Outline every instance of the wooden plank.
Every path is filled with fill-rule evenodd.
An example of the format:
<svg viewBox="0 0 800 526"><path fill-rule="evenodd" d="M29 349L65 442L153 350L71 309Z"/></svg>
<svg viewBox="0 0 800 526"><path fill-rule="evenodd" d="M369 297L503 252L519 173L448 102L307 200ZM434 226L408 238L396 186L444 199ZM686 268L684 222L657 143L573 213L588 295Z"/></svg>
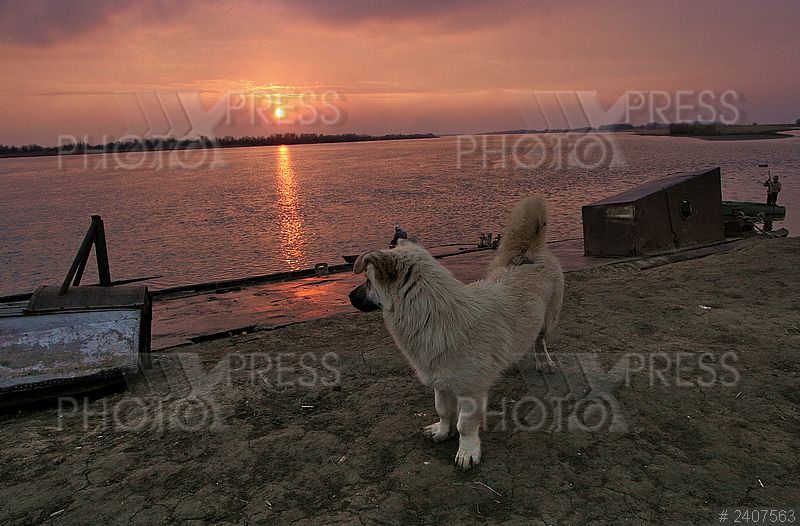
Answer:
<svg viewBox="0 0 800 526"><path fill-rule="evenodd" d="M93 309L121 307L129 308L134 307L142 307L147 304L147 287L143 285L123 285L115 287L91 286L70 287L65 295L60 295L58 287L52 286L42 286L37 289L26 308L26 312L32 313L45 311L85 309Z"/></svg>
<svg viewBox="0 0 800 526"><path fill-rule="evenodd" d="M86 262L90 254L92 244L94 240L95 223L92 222L79 248L66 277L63 282L60 290L60 294L65 294L74 278L76 278L76 284L79 284ZM80 276L77 274L80 269Z"/></svg>
<svg viewBox="0 0 800 526"><path fill-rule="evenodd" d="M99 215L93 215L92 220L95 225L95 249L97 261L99 280L101 286L111 286L111 278L109 261L104 227L104 223Z"/></svg>
<svg viewBox="0 0 800 526"><path fill-rule="evenodd" d="M0 317L15 316L19 316L23 315L23 306L16 306L0 305Z"/></svg>

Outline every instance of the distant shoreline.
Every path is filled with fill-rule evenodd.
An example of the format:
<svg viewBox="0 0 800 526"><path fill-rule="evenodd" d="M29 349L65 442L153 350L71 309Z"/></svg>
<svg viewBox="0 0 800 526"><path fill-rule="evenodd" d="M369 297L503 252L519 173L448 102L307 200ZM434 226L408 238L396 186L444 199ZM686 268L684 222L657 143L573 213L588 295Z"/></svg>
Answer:
<svg viewBox="0 0 800 526"><path fill-rule="evenodd" d="M781 133L764 133L744 134L734 135L736 134L706 135L680 135L662 134L640 133L635 133L634 135L646 137L671 137L675 138L680 137L697 139L709 141L728 141L751 140L761 140L782 139L791 138L797 136Z"/></svg>
<svg viewBox="0 0 800 526"><path fill-rule="evenodd" d="M234 144L220 144L215 141L201 142L203 141L179 142L175 139L157 140L150 140L158 145L163 146L164 141L176 141L173 147L146 147L141 143L113 143L100 147L95 145L79 151L63 151L58 147L43 147L39 150L16 151L0 151L0 158L21 158L62 156L67 157L85 155L108 154L126 154L152 152L166 152L192 150L203 150L281 146L367 142L440 138L440 136L432 133L423 134L393 134L378 136L347 134L342 135L322 136L316 140L303 140L302 136L298 136L298 140L281 141L280 139L273 139L273 136L260 138L262 142Z"/></svg>
<svg viewBox="0 0 800 526"><path fill-rule="evenodd" d="M586 133L625 133L641 136L670 137L686 137L714 141L754 140L790 138L796 136L781 132L800 130L800 125L782 124L783 125L765 124L737 125L692 123L681 123L652 125L636 126L626 123L605 125L597 127L589 127L565 129L547 129L543 130L523 129L484 132L476 135L518 135Z"/></svg>
<svg viewBox="0 0 800 526"><path fill-rule="evenodd" d="M798 126L786 125L736 125L677 123L667 128L661 128L649 130L640 130L636 134L641 136L684 137L713 141L760 140L790 138L794 136L783 132L798 129Z"/></svg>
<svg viewBox="0 0 800 526"><path fill-rule="evenodd" d="M725 141L748 140L757 140L780 139L791 138L795 136L782 133L761 133L759 134L724 135L712 136L693 136L691 137L711 141Z"/></svg>

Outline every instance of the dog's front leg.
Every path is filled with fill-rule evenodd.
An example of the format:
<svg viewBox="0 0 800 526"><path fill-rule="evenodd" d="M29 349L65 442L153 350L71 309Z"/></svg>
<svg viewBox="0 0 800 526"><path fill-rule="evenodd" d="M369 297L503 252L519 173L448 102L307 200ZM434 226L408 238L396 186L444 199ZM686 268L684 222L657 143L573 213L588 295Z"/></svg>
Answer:
<svg viewBox="0 0 800 526"><path fill-rule="evenodd" d="M479 432L483 422L486 408L487 398L486 393L472 397L459 397L459 414L457 426L459 434L459 448L455 458L455 464L463 470L467 470L481 462L481 449Z"/></svg>
<svg viewBox="0 0 800 526"><path fill-rule="evenodd" d="M551 373L555 371L557 367L547 350L546 341L540 334L535 343L534 356L537 370L544 372ZM546 363L542 364L541 356L544 356Z"/></svg>
<svg viewBox="0 0 800 526"><path fill-rule="evenodd" d="M458 416L458 402L456 397L452 392L438 389L435 389L435 404L436 410L440 419L439 421L424 428L424 434L436 442L439 442L451 437L455 429L456 423Z"/></svg>

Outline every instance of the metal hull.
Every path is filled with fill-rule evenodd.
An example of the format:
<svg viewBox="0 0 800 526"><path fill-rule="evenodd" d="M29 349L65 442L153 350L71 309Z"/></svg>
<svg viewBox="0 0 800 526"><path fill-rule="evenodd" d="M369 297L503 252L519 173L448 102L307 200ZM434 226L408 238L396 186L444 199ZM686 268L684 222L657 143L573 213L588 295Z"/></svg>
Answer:
<svg viewBox="0 0 800 526"><path fill-rule="evenodd" d="M721 185L719 167L708 170L676 174L662 179L646 182L627 191L582 207L582 213L585 253L590 256L628 256L651 255L706 245L724 240L723 218L721 207Z"/></svg>
<svg viewBox="0 0 800 526"><path fill-rule="evenodd" d="M0 318L0 395L18 394L24 392L106 379L138 368L142 316L141 311L132 309L116 310L95 310L83 312L72 312L9 316Z"/></svg>
<svg viewBox="0 0 800 526"><path fill-rule="evenodd" d="M122 373L138 371L141 353L149 353L152 315L151 302L146 286L138 285L124 285L117 287L71 287L62 295L58 286L42 286L36 290L27 304L21 302L0 304L0 406L93 390L120 379Z"/></svg>

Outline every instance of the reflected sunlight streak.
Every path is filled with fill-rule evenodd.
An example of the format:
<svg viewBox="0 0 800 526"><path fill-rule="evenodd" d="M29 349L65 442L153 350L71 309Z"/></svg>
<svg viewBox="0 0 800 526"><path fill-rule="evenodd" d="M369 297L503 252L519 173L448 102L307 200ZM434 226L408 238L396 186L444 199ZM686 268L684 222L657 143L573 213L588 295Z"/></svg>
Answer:
<svg viewBox="0 0 800 526"><path fill-rule="evenodd" d="M282 257L291 269L297 269L304 261L304 254L305 242L302 217L298 209L298 197L290 150L288 146L283 145L278 148L276 160L276 168L277 176L276 183L278 194L278 218L281 228L280 234L282 241L281 245L283 250Z"/></svg>

